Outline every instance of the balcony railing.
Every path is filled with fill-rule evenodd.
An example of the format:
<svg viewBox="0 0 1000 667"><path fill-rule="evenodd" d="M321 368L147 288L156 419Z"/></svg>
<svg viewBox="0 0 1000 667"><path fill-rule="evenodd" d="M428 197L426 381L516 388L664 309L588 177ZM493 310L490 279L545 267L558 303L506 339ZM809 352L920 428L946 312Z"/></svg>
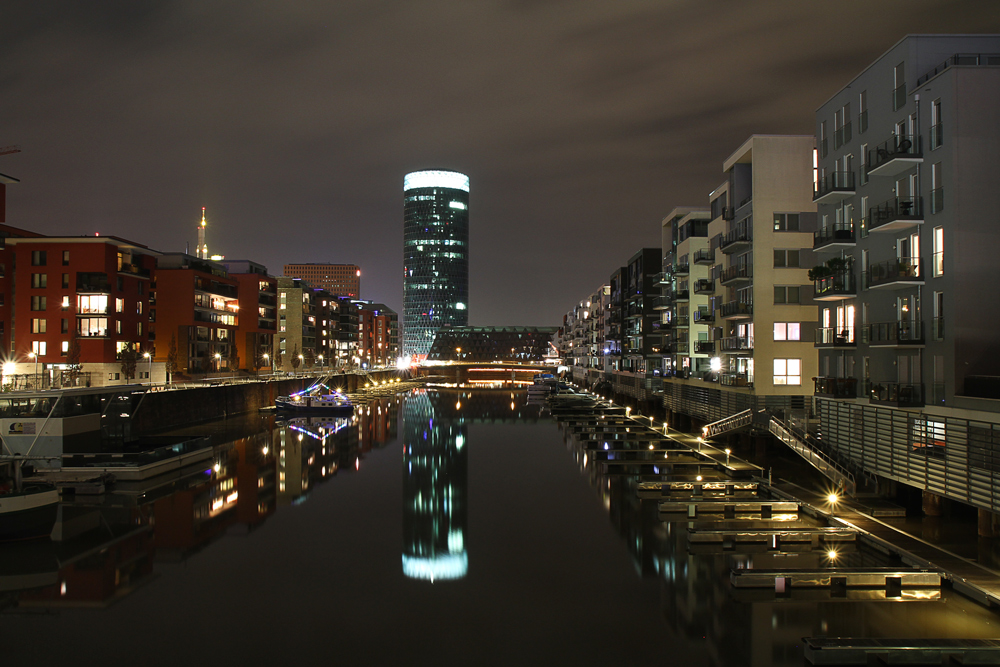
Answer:
<svg viewBox="0 0 1000 667"><path fill-rule="evenodd" d="M726 234L723 238L719 248L725 253L733 252L739 247L751 243L752 239L752 233L751 228L747 225L743 225L741 220L740 226Z"/></svg>
<svg viewBox="0 0 1000 667"><path fill-rule="evenodd" d="M892 175L912 167L917 163L922 162L922 143L920 135L894 134L892 137L870 149L865 157L869 175Z"/></svg>
<svg viewBox="0 0 1000 667"><path fill-rule="evenodd" d="M724 352L744 352L753 350L753 336L733 336L723 338L721 342L721 347Z"/></svg>
<svg viewBox="0 0 1000 667"><path fill-rule="evenodd" d="M752 265L734 265L722 271L720 278L720 283L724 285L736 282L748 282L753 276Z"/></svg>
<svg viewBox="0 0 1000 667"><path fill-rule="evenodd" d="M906 101L906 85L905 82L893 90L892 95L892 99L893 111L898 110L904 106Z"/></svg>
<svg viewBox="0 0 1000 667"><path fill-rule="evenodd" d="M710 249L701 249L696 251L693 255L692 261L696 264L707 264L711 265L714 261L714 252Z"/></svg>
<svg viewBox="0 0 1000 667"><path fill-rule="evenodd" d="M699 340L695 342L695 352L699 354L706 354L711 355L715 353L715 341L707 340Z"/></svg>
<svg viewBox="0 0 1000 667"><path fill-rule="evenodd" d="M852 246L856 244L855 229L852 221L848 223L824 228L818 230L814 232L814 249L819 249L825 246L833 245L842 246Z"/></svg>
<svg viewBox="0 0 1000 667"><path fill-rule="evenodd" d="M722 305L722 318L733 318L733 319L753 316L753 307L751 303L746 303L739 301L732 301Z"/></svg>
<svg viewBox="0 0 1000 667"><path fill-rule="evenodd" d="M855 280L853 270L849 269L845 269L836 272L832 275L814 281L814 299L819 300L840 300L854 297L857 293Z"/></svg>
<svg viewBox="0 0 1000 667"><path fill-rule="evenodd" d="M923 387L921 383L911 384L892 382L884 382L880 383L872 383L869 389L869 397L872 402L893 405L897 407L920 407L924 405L923 392Z"/></svg>
<svg viewBox="0 0 1000 667"><path fill-rule="evenodd" d="M675 301L688 301L690 297L689 290L685 289L675 291Z"/></svg>
<svg viewBox="0 0 1000 667"><path fill-rule="evenodd" d="M815 384L815 395L818 396L836 398L850 398L852 399L857 397L857 378L852 378L818 377L814 378Z"/></svg>
<svg viewBox="0 0 1000 667"><path fill-rule="evenodd" d="M834 148L838 148L843 145L851 141L852 135L852 126L851 121L848 120L841 128L835 130L834 135Z"/></svg>
<svg viewBox="0 0 1000 667"><path fill-rule="evenodd" d="M853 326L849 327L823 327L816 329L815 336L815 347L852 347L856 346L856 327Z"/></svg>
<svg viewBox="0 0 1000 667"><path fill-rule="evenodd" d="M695 281L693 289L696 294L700 294L713 293L715 289L713 280L709 279L699 279Z"/></svg>
<svg viewBox="0 0 1000 667"><path fill-rule="evenodd" d="M869 209L868 214L868 227L870 232L891 231L923 223L922 197L896 197Z"/></svg>
<svg viewBox="0 0 1000 667"><path fill-rule="evenodd" d="M685 275L689 274L690 268L689 264L686 260L685 262L677 262L673 267L673 273L676 275Z"/></svg>
<svg viewBox="0 0 1000 667"><path fill-rule="evenodd" d="M863 275L864 286L870 289L893 286L904 287L908 285L924 283L922 267L922 259L918 257L901 257L870 265Z"/></svg>
<svg viewBox="0 0 1000 667"><path fill-rule="evenodd" d="M830 202L846 198L855 194L855 176L853 172L849 171L836 171L829 173L817 182L816 187L814 191L813 200L817 202Z"/></svg>
<svg viewBox="0 0 1000 667"><path fill-rule="evenodd" d="M935 317L931 319L932 327L932 341L940 341L944 340L945 328L944 317Z"/></svg>
<svg viewBox="0 0 1000 667"><path fill-rule="evenodd" d="M892 347L897 346L920 345L924 343L924 339L921 320L904 320L895 322L873 323L863 327L864 341L873 346Z"/></svg>
<svg viewBox="0 0 1000 667"><path fill-rule="evenodd" d="M127 263L123 263L118 269L118 273L124 273L144 278L150 278L151 273L149 269L143 268L135 264Z"/></svg>
<svg viewBox="0 0 1000 667"><path fill-rule="evenodd" d="M864 110L859 114L858 118L858 122L859 134L862 134L866 132L868 128L868 111Z"/></svg>
<svg viewBox="0 0 1000 667"><path fill-rule="evenodd" d="M916 80L918 87L934 76L951 66L991 66L1000 65L1000 54L981 54L959 53L953 55Z"/></svg>
<svg viewBox="0 0 1000 667"><path fill-rule="evenodd" d="M741 387L753 387L753 376L746 373L722 373L720 376L720 384L724 386Z"/></svg>
<svg viewBox="0 0 1000 667"><path fill-rule="evenodd" d="M722 207L721 217L725 220L733 220L735 217L735 209L732 207Z"/></svg>
<svg viewBox="0 0 1000 667"><path fill-rule="evenodd" d="M943 144L943 123L938 123L931 126L929 133L930 150L934 150Z"/></svg>
<svg viewBox="0 0 1000 667"><path fill-rule="evenodd" d="M714 322L714 312L707 310L702 310L698 309L693 314L693 321L696 323L710 323Z"/></svg>
<svg viewBox="0 0 1000 667"><path fill-rule="evenodd" d="M930 194L930 211L932 215L940 212L943 210L945 201L943 187L939 187L932 190Z"/></svg>

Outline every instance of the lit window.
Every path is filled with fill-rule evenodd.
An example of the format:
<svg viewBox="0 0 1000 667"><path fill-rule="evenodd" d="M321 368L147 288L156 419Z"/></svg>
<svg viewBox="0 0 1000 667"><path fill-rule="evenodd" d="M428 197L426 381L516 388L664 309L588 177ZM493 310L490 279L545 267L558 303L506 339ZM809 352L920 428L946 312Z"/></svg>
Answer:
<svg viewBox="0 0 1000 667"><path fill-rule="evenodd" d="M115 312L119 313L124 312L124 298L116 298L115 303Z"/></svg>
<svg viewBox="0 0 1000 667"><path fill-rule="evenodd" d="M801 385L801 359L783 359L775 358L774 362L773 385Z"/></svg>
<svg viewBox="0 0 1000 667"><path fill-rule="evenodd" d="M774 341L800 341L800 323L794 322L774 322Z"/></svg>

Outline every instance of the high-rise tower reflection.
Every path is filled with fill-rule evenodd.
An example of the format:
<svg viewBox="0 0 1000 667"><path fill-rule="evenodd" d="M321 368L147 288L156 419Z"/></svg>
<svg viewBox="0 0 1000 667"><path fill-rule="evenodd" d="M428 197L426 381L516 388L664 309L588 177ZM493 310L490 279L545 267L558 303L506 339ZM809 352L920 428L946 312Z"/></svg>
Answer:
<svg viewBox="0 0 1000 667"><path fill-rule="evenodd" d="M415 391L406 397L403 409L403 482L404 486L402 567L406 577L433 581L459 579L466 575L468 568L468 556L465 545L467 526L467 479L468 459L466 442L467 428L463 417L442 417L436 406L450 395L433 391Z"/></svg>

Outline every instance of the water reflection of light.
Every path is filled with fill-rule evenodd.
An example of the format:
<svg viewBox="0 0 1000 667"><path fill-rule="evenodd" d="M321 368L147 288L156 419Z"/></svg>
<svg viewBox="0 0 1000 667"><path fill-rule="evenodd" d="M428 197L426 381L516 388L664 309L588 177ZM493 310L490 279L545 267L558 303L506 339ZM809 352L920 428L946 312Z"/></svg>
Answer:
<svg viewBox="0 0 1000 667"><path fill-rule="evenodd" d="M446 554L425 558L402 555L402 563L404 575L410 578L433 581L438 580L453 580L463 578L468 572L468 555L465 551L455 554Z"/></svg>

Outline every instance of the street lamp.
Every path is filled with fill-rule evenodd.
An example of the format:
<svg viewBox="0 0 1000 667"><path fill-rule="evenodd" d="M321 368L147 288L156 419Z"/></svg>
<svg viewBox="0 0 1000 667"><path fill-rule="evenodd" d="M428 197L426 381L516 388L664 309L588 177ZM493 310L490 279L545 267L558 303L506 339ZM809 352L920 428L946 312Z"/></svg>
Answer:
<svg viewBox="0 0 1000 667"><path fill-rule="evenodd" d="M269 364L269 355L265 352L262 356L262 357L264 361L264 365L270 367ZM273 368L272 370L272 375L273 373Z"/></svg>
<svg viewBox="0 0 1000 667"><path fill-rule="evenodd" d="M324 361L324 357L322 354L317 356L320 363L320 370L321 374L323 371Z"/></svg>
<svg viewBox="0 0 1000 667"><path fill-rule="evenodd" d="M37 381L38 383L37 370L38 358L36 353L33 351L28 353L29 358L34 360L34 377L33 384L35 385L35 389L37 389Z"/></svg>
<svg viewBox="0 0 1000 667"><path fill-rule="evenodd" d="M148 351L143 353L143 357L149 361L147 377L148 377L150 386L152 386L151 372L152 356Z"/></svg>
<svg viewBox="0 0 1000 667"><path fill-rule="evenodd" d="M217 368L217 372L221 372L221 354L217 352L214 356L216 360Z"/></svg>
<svg viewBox="0 0 1000 667"><path fill-rule="evenodd" d="M301 366L304 362L304 356L303 354L299 354L298 357Z"/></svg>

